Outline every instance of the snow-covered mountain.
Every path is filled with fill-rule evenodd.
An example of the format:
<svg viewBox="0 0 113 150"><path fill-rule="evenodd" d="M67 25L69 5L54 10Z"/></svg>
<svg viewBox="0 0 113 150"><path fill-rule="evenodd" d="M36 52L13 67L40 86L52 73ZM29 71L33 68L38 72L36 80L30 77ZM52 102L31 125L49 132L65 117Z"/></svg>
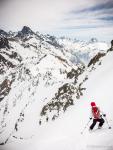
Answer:
<svg viewBox="0 0 113 150"><path fill-rule="evenodd" d="M47 35L43 35L38 32L34 32L28 27L24 26L22 30L16 33L11 31L8 33L0 29L0 96L0 141L1 145L7 144L9 142L17 140L23 140L28 139L34 135L34 132L38 132L41 126L46 128L46 122L51 122L62 115L67 109L70 106L81 100L81 98L86 90L87 86L84 84L89 82L89 78L91 73L93 74L94 70L100 67L103 61L103 58L112 57L112 45L110 50L108 46L105 42L99 42L96 40L92 40L88 42L80 42L80 41L63 38L57 38L53 36ZM46 130L44 128L43 132ZM41 134L42 128L40 132Z"/></svg>
<svg viewBox="0 0 113 150"><path fill-rule="evenodd" d="M32 106L33 111L35 110L35 114L33 114L38 116L35 122L39 122L39 120L43 115L47 119L47 115L45 115L46 107L47 103L51 103L53 98L55 100L52 103L55 106L52 108L48 107L47 110L53 109L56 112L51 115L51 120L54 116L58 117L59 110L64 111L68 106L73 104L73 100L71 99L71 95L66 92L71 92L76 89L77 96L79 97L80 93L80 87L72 90L73 84L67 82L72 78L73 82L77 82L78 75L82 73L85 66L81 64L73 65L64 55L62 51L60 46L58 47L52 43L54 42L51 36L48 35L46 36L39 34L34 33L29 27L23 27L23 29L17 33L12 34L8 33L1 36L0 41L0 46L1 50L0 57L1 58L0 65L1 74L0 79L1 84L0 95L1 109L0 113L1 117L0 119L1 125L1 137L2 135L1 141L6 142L15 130L19 130L19 127L24 120L28 120L24 118L25 114L29 112L29 106ZM32 103L38 106L34 109ZM62 102L61 96L65 97ZM75 73L77 78L74 78Z"/></svg>
<svg viewBox="0 0 113 150"><path fill-rule="evenodd" d="M71 39L63 37L62 36L59 40L58 38L58 42L64 47L67 52L66 54L67 58L71 60L74 63L78 63L80 61L86 65L88 65L89 62L91 58L99 52L106 52L106 51L109 47L109 45L105 42L101 42L96 39L97 38L92 38L91 40L87 42L81 41L75 39Z"/></svg>

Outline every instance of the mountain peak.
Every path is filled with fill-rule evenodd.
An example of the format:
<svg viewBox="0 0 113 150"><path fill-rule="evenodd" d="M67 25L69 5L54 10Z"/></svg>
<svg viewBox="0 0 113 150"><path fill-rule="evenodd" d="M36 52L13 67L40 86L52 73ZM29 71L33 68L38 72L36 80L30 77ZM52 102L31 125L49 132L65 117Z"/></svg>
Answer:
<svg viewBox="0 0 113 150"><path fill-rule="evenodd" d="M96 38L91 38L90 42L94 43L99 41L98 40L97 38Z"/></svg>
<svg viewBox="0 0 113 150"><path fill-rule="evenodd" d="M7 36L8 34L8 33L1 29L0 30L0 36Z"/></svg>
<svg viewBox="0 0 113 150"><path fill-rule="evenodd" d="M34 32L27 26L23 26L22 30L20 31L24 34L33 34Z"/></svg>
<svg viewBox="0 0 113 150"><path fill-rule="evenodd" d="M35 34L28 26L23 26L22 30L18 32L19 33L15 36L22 38L27 37L27 36Z"/></svg>

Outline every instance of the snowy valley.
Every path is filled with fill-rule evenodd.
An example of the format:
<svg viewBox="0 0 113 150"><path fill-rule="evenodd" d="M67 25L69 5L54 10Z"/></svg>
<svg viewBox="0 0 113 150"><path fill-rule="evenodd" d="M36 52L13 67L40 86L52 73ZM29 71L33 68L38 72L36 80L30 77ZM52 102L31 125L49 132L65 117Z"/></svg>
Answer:
<svg viewBox="0 0 113 150"><path fill-rule="evenodd" d="M18 32L6 32L0 29L0 150L21 150L26 148L29 150L89 150L97 149L102 150L113 150L112 140L113 142L113 129L109 130L106 122L102 130L91 133L86 129L82 136L81 132L89 118L90 104L91 101L95 101L103 109L107 115L108 122L112 127L113 109L112 110L113 102L112 90L113 80L113 65L112 61L113 55L113 41L109 45L105 42L101 42L94 38L87 42L71 39L64 37L58 38L54 36L41 34L38 32L33 32L28 26L24 26L22 30Z"/></svg>

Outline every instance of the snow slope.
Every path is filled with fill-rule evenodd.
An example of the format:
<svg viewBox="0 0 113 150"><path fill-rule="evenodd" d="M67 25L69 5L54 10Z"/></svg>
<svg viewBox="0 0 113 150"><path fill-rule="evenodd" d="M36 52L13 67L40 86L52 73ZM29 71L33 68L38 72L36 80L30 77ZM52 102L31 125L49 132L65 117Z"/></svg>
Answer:
<svg viewBox="0 0 113 150"><path fill-rule="evenodd" d="M29 29L26 30L26 27L24 27L25 33L21 32L20 37L14 37L10 40L6 38L1 38L0 59L1 57L0 64L0 69L2 70L0 78L0 145L4 144L8 141L10 137L16 136L17 133L20 137L25 137L28 135L32 135L33 130L36 128L36 125L39 125L39 120L40 120L43 108L46 105L54 99L53 103L54 107L51 115L51 119L55 113L58 114L59 108L59 105L57 106L58 103L55 100L56 96L62 95L60 89L64 84L66 89L70 89L70 86L66 83L75 79L70 80L67 75L73 70L80 73L80 67L73 65L63 54L61 50L50 44L44 40L42 43L41 38L35 35L31 35L28 31L29 34L25 34ZM63 105L60 107L63 110L64 105L67 109L67 103L70 104L70 94L67 95L68 90L67 92L64 92L64 96L68 96L68 98L63 99L63 102L58 102ZM47 114L45 116L43 112L43 120L45 121ZM47 111L49 112L49 107ZM27 123L27 128L25 127ZM58 106L58 110L56 109Z"/></svg>
<svg viewBox="0 0 113 150"><path fill-rule="evenodd" d="M9 140L7 144L2 147L2 145L0 150L25 150L23 149L32 150L95 150L113 150L113 129L108 129L107 123L104 124L103 129L92 132L92 133L88 131L88 127L85 131L84 134L80 134L83 129L86 123L88 122L90 113L90 103L91 101L95 101L100 108L107 114L107 118L110 125L111 126L113 126L113 119L112 121L113 115L113 96L112 92L113 80L113 64L111 61L113 57L113 52L109 52L105 57L101 58L102 65L96 65L96 69L90 72L89 69L80 76L79 80L82 80L86 74L88 75L88 79L83 85L86 89L83 96L78 100L75 101L75 105L69 108L64 115L61 115L57 120L46 123L39 126L35 124L34 131L30 131L32 132L32 137L26 137L26 139L14 139L13 137ZM29 126L26 121L25 127ZM29 121L32 117L33 116L29 116ZM35 104L34 107L35 109Z"/></svg>

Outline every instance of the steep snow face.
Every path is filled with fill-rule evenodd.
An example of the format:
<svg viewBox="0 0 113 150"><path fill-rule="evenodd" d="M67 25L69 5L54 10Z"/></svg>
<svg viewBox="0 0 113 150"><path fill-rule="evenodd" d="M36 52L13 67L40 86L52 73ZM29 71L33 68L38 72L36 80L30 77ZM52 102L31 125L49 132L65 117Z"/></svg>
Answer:
<svg viewBox="0 0 113 150"><path fill-rule="evenodd" d="M34 130L33 135L34 133L34 137L29 137L29 140L15 140L15 143L10 142L2 148L5 148L3 149L14 150L19 150L27 148L29 150L35 150L39 149L44 150L63 150L61 149L70 150L68 149L75 150L92 150L96 149L103 150L103 149L108 150L112 150L113 148L113 142L112 144L113 138L113 129L108 129L108 125L105 117L105 122L102 129L98 130L96 130L97 126L96 124L94 131L90 132L88 131L89 125L90 125L92 121L89 123L83 134L81 134L81 132L84 128L86 124L89 120L90 112L90 103L91 101L95 101L97 105L102 110L106 113L108 122L110 126L113 126L113 119L112 121L113 113L113 108L112 110L113 102L112 86L113 84L113 62L112 64L110 60L113 58L113 52L109 52L105 57L101 58L101 65L96 64L95 66L95 70L90 71L93 66L92 66L85 72L80 76L79 81L83 79L86 74L88 77L88 80L82 85L87 88L86 89L83 96L78 100L80 101L76 101L74 106L69 109L68 110L65 114L58 119L53 122L48 122L48 124L43 124L43 125L39 127L37 125L37 130ZM23 124L27 126L27 121L26 124ZM12 140L14 140L13 137Z"/></svg>

